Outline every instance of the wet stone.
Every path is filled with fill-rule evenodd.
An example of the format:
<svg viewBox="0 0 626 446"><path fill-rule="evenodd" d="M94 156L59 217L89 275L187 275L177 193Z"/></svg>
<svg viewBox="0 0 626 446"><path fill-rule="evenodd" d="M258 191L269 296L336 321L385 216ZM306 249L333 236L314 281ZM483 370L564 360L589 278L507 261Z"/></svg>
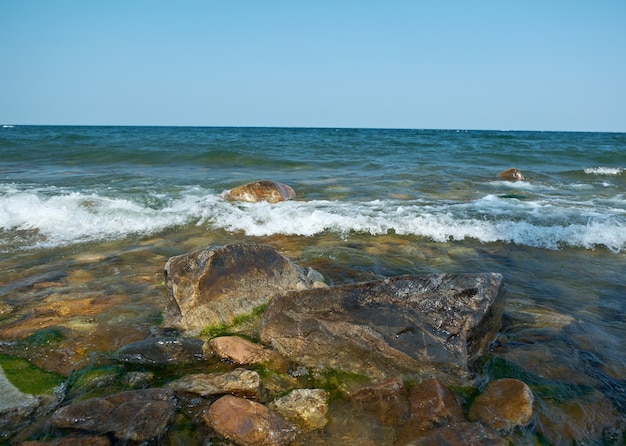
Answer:
<svg viewBox="0 0 626 446"><path fill-rule="evenodd" d="M204 418L207 425L214 430L217 434L238 445L247 446L285 446L294 441L299 432L296 426L284 419L274 411L259 403L238 397L228 395L222 397L211 405Z"/></svg>
<svg viewBox="0 0 626 446"><path fill-rule="evenodd" d="M12 384L6 377L2 367L0 365L0 395L3 395L0 399L0 440L5 435L17 431L25 423L29 421L29 417L42 403L40 398L33 395L23 393Z"/></svg>
<svg viewBox="0 0 626 446"><path fill-rule="evenodd" d="M181 338L165 337L159 336L128 344L119 349L114 355L118 361L126 363L148 365L185 364L204 360L205 358L203 349L204 341L193 338Z"/></svg>
<svg viewBox="0 0 626 446"><path fill-rule="evenodd" d="M506 446L510 443L496 432L478 423L465 423L456 424L452 426L445 426L434 430L423 437L400 445L405 446L439 446L443 445L450 446Z"/></svg>
<svg viewBox="0 0 626 446"><path fill-rule="evenodd" d="M353 391L350 399L354 410L358 413L366 412L374 415L382 425L397 426L404 424L410 418L410 408L407 389L406 391L403 381L397 378L391 378L378 383L361 386Z"/></svg>
<svg viewBox="0 0 626 446"><path fill-rule="evenodd" d="M248 398L261 399L263 393L261 380L258 373L250 370L239 368L231 372L204 374L190 374L168 384L168 388L178 392L197 394L204 397L215 395L230 394Z"/></svg>
<svg viewBox="0 0 626 446"><path fill-rule="evenodd" d="M103 398L95 398L68 405L57 410L50 418L50 422L55 428L86 431L98 434L112 433L118 440L140 442L146 441L160 437L166 430L175 413L175 404L171 392L161 389L148 389L120 393Z"/></svg>
<svg viewBox="0 0 626 446"><path fill-rule="evenodd" d="M296 424L302 432L323 428L328 422L326 415L328 411L328 394L322 389L294 389L288 394L271 402L268 407L274 410L280 415L286 419Z"/></svg>
<svg viewBox="0 0 626 446"><path fill-rule="evenodd" d="M270 369L280 372L287 372L288 366L284 358L277 352L237 336L224 336L211 339L208 343L211 352L223 359L229 360L237 364L244 365L263 364L267 365Z"/></svg>
<svg viewBox="0 0 626 446"><path fill-rule="evenodd" d="M319 281L320 273L301 268L281 254L273 247L262 245L231 244L219 247L214 247L170 258L164 267L165 281L169 296L168 315L165 321L166 326L180 329L194 335L211 326L221 326L231 324L237 316L251 315L256 308L267 304L275 295L279 295L291 290L301 290L325 285Z"/></svg>
<svg viewBox="0 0 626 446"><path fill-rule="evenodd" d="M87 435L68 435L68 436L49 441L28 441L21 443L21 446L97 446L111 446L111 441L107 436Z"/></svg>
<svg viewBox="0 0 626 446"><path fill-rule="evenodd" d="M530 388L524 382L514 379L499 379L489 383L481 395L478 396L470 408L469 415L470 421L479 420L487 426L500 430L510 430L517 426L525 426L530 422L533 415L533 405L534 397Z"/></svg>
<svg viewBox="0 0 626 446"><path fill-rule="evenodd" d="M423 436L425 432L446 425L454 425L464 422L464 417L462 408L449 388L444 383L434 378L430 378L412 387L409 391L410 419L398 431L398 438L407 441Z"/></svg>
<svg viewBox="0 0 626 446"><path fill-rule="evenodd" d="M452 384L465 382L469 376L468 363L484 353L500 329L504 304L504 287L502 275L494 273L476 274L406 276L334 287L293 292L275 297L266 309L260 332L261 343L270 346L294 363L315 369L331 369L360 374L377 380L395 377L411 380L420 380L426 377L437 376Z"/></svg>
<svg viewBox="0 0 626 446"><path fill-rule="evenodd" d="M251 202L265 201L271 203L277 203L281 201L291 200L296 198L296 194L291 186L271 180L260 180L236 187L225 193L224 197L229 200Z"/></svg>
<svg viewBox="0 0 626 446"><path fill-rule="evenodd" d="M585 444L622 445L626 440L626 422L623 415L619 413L611 402L602 393L594 391L589 394L578 398L560 402L554 401L545 405L537 415L536 426L538 432L551 444L559 445L564 444ZM563 420L569 420L565 424Z"/></svg>

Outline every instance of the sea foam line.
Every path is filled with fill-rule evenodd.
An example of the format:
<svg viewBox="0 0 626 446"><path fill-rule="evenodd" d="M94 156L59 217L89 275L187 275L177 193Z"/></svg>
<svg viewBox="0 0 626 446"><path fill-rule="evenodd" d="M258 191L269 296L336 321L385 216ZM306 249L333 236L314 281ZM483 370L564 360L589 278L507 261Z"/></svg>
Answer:
<svg viewBox="0 0 626 446"><path fill-rule="evenodd" d="M596 175L619 175L623 173L625 168L613 167L589 167L583 169L585 174Z"/></svg>
<svg viewBox="0 0 626 446"><path fill-rule="evenodd" d="M592 203L580 204L504 199L492 194L470 202L436 201L394 201L374 200L369 202L317 201L292 201L275 204L230 202L211 192L199 188L183 191L175 197L157 197L158 206L135 202L128 198L110 197L74 192L52 195L48 192L7 190L0 197L0 244L4 235L19 231L30 231L39 235L33 240L23 242L30 247L56 246L95 240L120 239L134 234L149 235L167 228L181 225L196 224L210 230L220 229L232 232L242 232L250 236L288 235L313 236L326 232L334 232L348 238L353 232L374 235L392 234L423 237L442 243L458 240L474 239L483 243L504 242L549 249L558 249L564 246L581 247L587 249L603 246L613 252L626 251L626 213L623 206L599 208Z"/></svg>

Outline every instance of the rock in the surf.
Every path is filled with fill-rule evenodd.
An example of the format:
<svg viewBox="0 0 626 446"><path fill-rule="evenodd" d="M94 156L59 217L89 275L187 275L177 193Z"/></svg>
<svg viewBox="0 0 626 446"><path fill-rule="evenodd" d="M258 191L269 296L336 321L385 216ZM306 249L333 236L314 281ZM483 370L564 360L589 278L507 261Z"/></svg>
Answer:
<svg viewBox="0 0 626 446"><path fill-rule="evenodd" d="M320 279L321 275L314 270L301 268L281 254L275 248L265 245L232 244L219 247L214 247L170 258L165 266L165 282L169 296L169 311L164 325L181 329L191 334L197 334L207 327L221 324L230 325L235 317L250 314L257 308L268 303L275 296L294 290L302 290L325 285Z"/></svg>
<svg viewBox="0 0 626 446"><path fill-rule="evenodd" d="M270 180L260 180L236 187L225 193L224 197L230 200L237 201L254 202L265 201L271 203L275 203L296 198L296 194L293 188L285 184Z"/></svg>
<svg viewBox="0 0 626 446"><path fill-rule="evenodd" d="M448 377L450 382L462 382L469 378L469 362L486 351L500 329L504 304L504 288L503 277L496 273L442 275L404 276L342 286L288 293L274 298L266 310L260 333L261 341L278 351L289 360L310 368L331 369L361 374L374 379L397 377L420 380L429 376Z"/></svg>
<svg viewBox="0 0 626 446"><path fill-rule="evenodd" d="M516 181L521 180L525 180L525 178L521 171L520 171L516 168L510 168L500 172L497 176L498 178L508 180Z"/></svg>

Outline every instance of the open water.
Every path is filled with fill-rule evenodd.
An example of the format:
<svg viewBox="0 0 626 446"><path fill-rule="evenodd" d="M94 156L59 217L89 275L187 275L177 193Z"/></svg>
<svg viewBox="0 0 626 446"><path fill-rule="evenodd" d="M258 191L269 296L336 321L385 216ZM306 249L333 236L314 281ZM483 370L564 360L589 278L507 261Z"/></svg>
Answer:
<svg viewBox="0 0 626 446"><path fill-rule="evenodd" d="M48 352L23 353L40 364L58 357L57 369L66 373L94 352L111 351L128 342L143 338L158 321L165 302L161 268L170 256L216 244L239 242L271 244L302 266L313 266L333 285L403 274L494 271L504 274L507 290L505 325L492 353L529 379L586 388L537 397L537 414L529 433L551 441L573 438L607 442L625 428L626 400L626 134L495 131L258 128L1 126L0 130L0 341L5 349L38 330L61 326L64 340L51 345ZM294 187L298 199L277 204L228 202L221 195L230 188L259 179L274 179ZM498 179L497 173L511 167L519 168L527 179L514 182Z"/></svg>

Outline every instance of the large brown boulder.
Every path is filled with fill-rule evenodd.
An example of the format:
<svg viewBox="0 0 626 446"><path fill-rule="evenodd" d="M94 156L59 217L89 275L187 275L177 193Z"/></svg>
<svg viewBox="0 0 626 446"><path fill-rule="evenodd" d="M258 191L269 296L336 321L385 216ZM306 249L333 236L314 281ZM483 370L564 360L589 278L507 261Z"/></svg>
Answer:
<svg viewBox="0 0 626 446"><path fill-rule="evenodd" d="M255 308L268 303L273 297L294 290L302 290L317 286L324 286L321 275L314 270L301 268L268 245L255 245L233 244L220 247L213 247L170 258L165 266L165 282L169 296L169 313L164 325L182 329L191 334L197 334L208 326L232 323L235 317L251 313Z"/></svg>
<svg viewBox="0 0 626 446"><path fill-rule="evenodd" d="M501 324L504 301L504 288L502 275L495 273L477 274L441 274L416 277L406 276L329 288L288 293L274 298L266 310L260 334L262 342L271 346L293 362L314 368L324 368L358 373L376 379L398 376L409 379L437 376L460 382L469 377L468 363L475 357L483 353L496 336Z"/></svg>
<svg viewBox="0 0 626 446"><path fill-rule="evenodd" d="M290 200L296 198L296 193L290 186L271 180L260 180L236 187L226 192L223 196L228 200L252 202L266 201L270 203L276 203L282 201Z"/></svg>
<svg viewBox="0 0 626 446"><path fill-rule="evenodd" d="M221 436L238 445L253 446L285 446L294 441L299 431L295 425L285 420L274 411L259 403L242 398L227 395L213 403L204 417L205 423Z"/></svg>

